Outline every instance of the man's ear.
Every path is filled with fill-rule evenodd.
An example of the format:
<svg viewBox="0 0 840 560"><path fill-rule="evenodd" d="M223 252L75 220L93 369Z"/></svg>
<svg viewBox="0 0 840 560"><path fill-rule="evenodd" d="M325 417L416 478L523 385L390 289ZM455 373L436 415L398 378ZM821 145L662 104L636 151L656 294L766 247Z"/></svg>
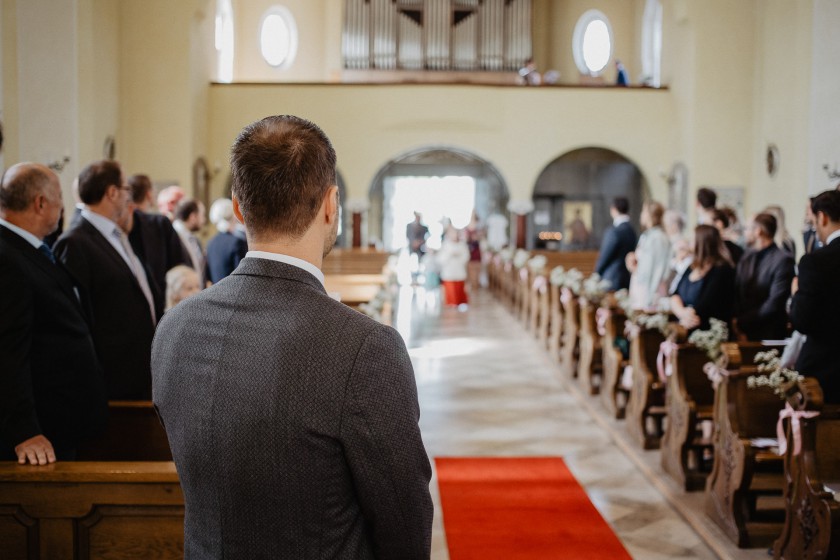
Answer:
<svg viewBox="0 0 840 560"><path fill-rule="evenodd" d="M338 186L334 185L328 189L323 202L325 213L325 219L327 224L331 223L333 219L337 219L338 215L339 197Z"/></svg>
<svg viewBox="0 0 840 560"><path fill-rule="evenodd" d="M244 221L239 205L237 198L235 196L231 196L232 200L233 211L234 215L239 222L244 225Z"/></svg>

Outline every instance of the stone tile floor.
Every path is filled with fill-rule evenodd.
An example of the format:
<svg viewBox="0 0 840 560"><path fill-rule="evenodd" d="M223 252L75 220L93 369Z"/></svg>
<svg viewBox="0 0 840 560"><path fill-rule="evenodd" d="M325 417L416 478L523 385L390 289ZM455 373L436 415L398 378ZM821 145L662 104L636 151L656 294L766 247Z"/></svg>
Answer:
<svg viewBox="0 0 840 560"><path fill-rule="evenodd" d="M718 557L648 478L657 473L632 460L615 442L616 437L605 418L596 418L595 401L562 384L558 367L550 361L547 353L488 291L476 292L468 309L442 308L434 295L405 286L401 291L395 327L404 335L414 365L421 409L421 428L429 456L562 456L607 522L611 525L634 559L709 559ZM432 557L436 560L448 560L436 479L431 482L436 508ZM765 550L734 551L733 558L767 558Z"/></svg>

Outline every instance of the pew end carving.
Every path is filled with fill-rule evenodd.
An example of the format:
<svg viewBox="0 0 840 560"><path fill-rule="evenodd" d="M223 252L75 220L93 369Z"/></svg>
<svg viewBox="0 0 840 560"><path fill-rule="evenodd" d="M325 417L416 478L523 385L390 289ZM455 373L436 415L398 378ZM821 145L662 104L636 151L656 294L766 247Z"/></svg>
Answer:
<svg viewBox="0 0 840 560"><path fill-rule="evenodd" d="M603 370L601 339L597 332L596 321L596 306L581 296L578 307L580 315L579 324L579 356L577 368L577 378L582 390L591 395L596 395L600 392Z"/></svg>
<svg viewBox="0 0 840 560"><path fill-rule="evenodd" d="M664 386L656 374L656 360L660 346L665 339L658 329L641 329L630 336L630 361L632 369L632 385L626 411L627 428L631 438L644 449L659 449L663 432L664 418L666 414Z"/></svg>
<svg viewBox="0 0 840 560"><path fill-rule="evenodd" d="M619 308L607 309L609 315L603 322L603 333L601 340L603 377L600 393L602 404L612 417L624 420L631 387L625 387L622 383L622 376L629 362L615 342L619 339L619 333L623 333L626 317Z"/></svg>

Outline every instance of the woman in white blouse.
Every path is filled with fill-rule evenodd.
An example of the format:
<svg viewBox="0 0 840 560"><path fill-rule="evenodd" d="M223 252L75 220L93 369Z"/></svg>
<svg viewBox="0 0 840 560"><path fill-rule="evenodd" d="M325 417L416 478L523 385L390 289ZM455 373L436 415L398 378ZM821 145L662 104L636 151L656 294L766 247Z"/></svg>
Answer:
<svg viewBox="0 0 840 560"><path fill-rule="evenodd" d="M650 309L656 307L659 299L667 295L668 279L670 274L671 244L668 236L662 228L662 219L664 212L664 207L656 201L648 201L643 207L640 218L641 224L645 231L641 234L635 252L628 254L626 262L628 270L632 273L629 292L630 299L635 309Z"/></svg>

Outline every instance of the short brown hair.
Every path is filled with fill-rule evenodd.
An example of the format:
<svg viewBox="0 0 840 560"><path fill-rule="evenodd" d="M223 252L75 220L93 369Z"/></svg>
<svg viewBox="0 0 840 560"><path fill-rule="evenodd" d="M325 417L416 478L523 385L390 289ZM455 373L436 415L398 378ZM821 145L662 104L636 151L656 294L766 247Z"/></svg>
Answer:
<svg viewBox="0 0 840 560"><path fill-rule="evenodd" d="M664 206L660 203L656 201L649 201L647 204L647 209L650 221L652 227L661 227L663 220L663 216L665 212Z"/></svg>
<svg viewBox="0 0 840 560"><path fill-rule="evenodd" d="M127 182L131 186L132 192L132 198L135 204L140 204L145 200L148 194L152 189L152 183L149 177L143 174L135 174L130 177Z"/></svg>
<svg viewBox="0 0 840 560"><path fill-rule="evenodd" d="M177 205L173 214L176 219L184 222L188 220L192 214L199 212L199 205L196 200L189 198L183 198Z"/></svg>
<svg viewBox="0 0 840 560"><path fill-rule="evenodd" d="M119 163L113 160L100 160L92 163L87 166L80 172L78 180L78 186L79 196L82 202L86 204L98 204L104 197L109 187L113 185L119 188L121 187L122 173Z"/></svg>
<svg viewBox="0 0 840 560"><path fill-rule="evenodd" d="M764 236L773 241L777 231L777 220L772 214L766 213L759 213L753 218L753 222L762 232Z"/></svg>
<svg viewBox="0 0 840 560"><path fill-rule="evenodd" d="M253 233L268 232L298 237L305 233L314 219L329 188L336 184L336 154L328 138L317 125L301 118L288 115L267 117L244 128L233 144L231 156L232 194L238 201L246 226Z"/></svg>
<svg viewBox="0 0 840 560"><path fill-rule="evenodd" d="M697 192L696 196L697 200L701 207L707 210L715 208L717 200L717 194L711 189L707 187L701 187Z"/></svg>

